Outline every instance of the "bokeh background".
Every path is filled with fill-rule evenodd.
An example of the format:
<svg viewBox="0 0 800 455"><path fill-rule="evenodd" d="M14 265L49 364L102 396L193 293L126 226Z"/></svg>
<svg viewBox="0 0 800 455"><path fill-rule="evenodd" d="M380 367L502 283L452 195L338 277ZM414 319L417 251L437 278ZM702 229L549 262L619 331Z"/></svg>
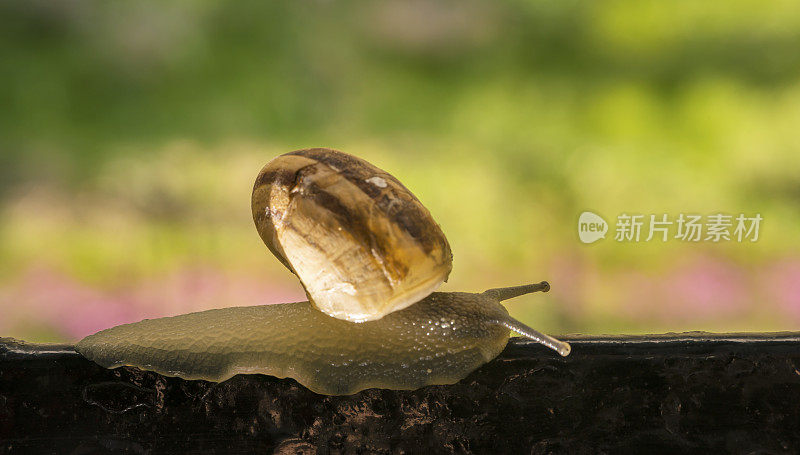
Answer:
<svg viewBox="0 0 800 455"><path fill-rule="evenodd" d="M300 148L325 145L364 157L398 177L425 203L448 234L456 262L446 290L477 290L546 279L554 285L550 294L521 298L508 304L513 316L551 333L637 333L697 330L726 331L796 330L800 319L800 2L737 0L722 2L636 0L479 2L438 0L225 2L220 0L111 2L95 0L1 0L0 5L0 335L37 341L73 341L110 325L210 308L302 300L300 285L262 245L250 219L249 196L256 173L273 156ZM596 211L612 223L618 214L759 213L764 217L758 242L614 242L613 235L590 246L578 242L577 217L584 210Z"/></svg>

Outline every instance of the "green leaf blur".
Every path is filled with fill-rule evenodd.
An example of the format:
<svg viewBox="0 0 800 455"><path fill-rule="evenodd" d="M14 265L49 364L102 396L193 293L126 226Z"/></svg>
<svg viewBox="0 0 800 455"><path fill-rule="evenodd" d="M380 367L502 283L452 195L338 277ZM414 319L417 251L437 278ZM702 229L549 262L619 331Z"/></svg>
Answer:
<svg viewBox="0 0 800 455"><path fill-rule="evenodd" d="M299 285L261 243L250 220L249 195L256 173L271 157L299 148L327 146L364 157L402 180L428 207L449 237L456 260L446 290L476 290L548 279L553 291L508 303L513 316L550 333L632 333L696 330L797 330L800 313L800 3L788 1L670 2L622 0L589 2L392 0L387 2L299 1L54 2L0 1L0 335L37 340L73 340L113 324L210 308L304 299ZM761 214L764 220L758 242L615 242L612 235L590 246L577 241L576 218L585 209L603 215L612 226L618 214Z"/></svg>

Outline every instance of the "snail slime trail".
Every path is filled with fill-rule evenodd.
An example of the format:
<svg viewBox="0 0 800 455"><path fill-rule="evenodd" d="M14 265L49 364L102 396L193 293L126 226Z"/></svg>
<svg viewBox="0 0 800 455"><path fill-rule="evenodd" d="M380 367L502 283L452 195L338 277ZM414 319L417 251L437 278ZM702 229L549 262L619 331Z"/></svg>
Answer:
<svg viewBox="0 0 800 455"><path fill-rule="evenodd" d="M409 390L429 385L455 383L480 366L496 357L505 347L512 330L566 355L571 351L569 345L537 331L510 317L500 301L529 293L549 290L548 282L489 290L482 293L433 292L447 279L452 268L452 253L442 230L416 197L390 174L357 157L329 149L316 148L292 152L273 159L258 174L252 196L252 213L259 234L272 253L301 281L309 300L304 302L218 309L121 325L88 336L75 346L79 353L105 367L131 366L185 379L223 381L237 374L261 374L292 378L319 394L351 394L370 387Z"/></svg>

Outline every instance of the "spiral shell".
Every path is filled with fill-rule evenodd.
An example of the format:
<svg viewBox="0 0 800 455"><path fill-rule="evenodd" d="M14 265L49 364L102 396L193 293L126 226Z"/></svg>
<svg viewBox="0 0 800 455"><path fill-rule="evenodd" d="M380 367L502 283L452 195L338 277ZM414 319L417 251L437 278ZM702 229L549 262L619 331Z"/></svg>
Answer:
<svg viewBox="0 0 800 455"><path fill-rule="evenodd" d="M275 158L264 167L257 178L252 195L252 210L255 223L261 238L282 263L298 276L312 304L327 315L354 322L360 322L378 319L391 312L405 308L429 295L447 279L452 268L452 253L444 234L429 212L411 192L390 174L359 158L332 149L316 148L292 152Z"/></svg>

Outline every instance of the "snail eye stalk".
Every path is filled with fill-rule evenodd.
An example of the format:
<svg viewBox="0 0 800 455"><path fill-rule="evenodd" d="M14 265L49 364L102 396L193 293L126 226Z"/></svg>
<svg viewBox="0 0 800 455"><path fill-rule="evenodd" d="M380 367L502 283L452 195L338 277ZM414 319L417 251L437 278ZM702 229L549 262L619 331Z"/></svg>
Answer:
<svg viewBox="0 0 800 455"><path fill-rule="evenodd" d="M562 356L570 355L571 347L569 343L561 341L548 335L542 333L532 328L513 318L509 317L506 319L498 321L499 324L509 329L522 335L527 338L537 342L555 351Z"/></svg>
<svg viewBox="0 0 800 455"><path fill-rule="evenodd" d="M567 343L540 332L509 316L501 320L498 320L496 323L505 327L545 346L557 352L562 356L567 356L571 351L571 346ZM482 294L499 302L520 296L536 292L549 292L550 286L546 280L542 282L519 286L489 289Z"/></svg>
<svg viewBox="0 0 800 455"><path fill-rule="evenodd" d="M498 301L502 301L528 294L536 292L548 292L550 289L550 284L546 281L541 281L543 282L525 285L509 287L497 288L486 290L483 294Z"/></svg>

